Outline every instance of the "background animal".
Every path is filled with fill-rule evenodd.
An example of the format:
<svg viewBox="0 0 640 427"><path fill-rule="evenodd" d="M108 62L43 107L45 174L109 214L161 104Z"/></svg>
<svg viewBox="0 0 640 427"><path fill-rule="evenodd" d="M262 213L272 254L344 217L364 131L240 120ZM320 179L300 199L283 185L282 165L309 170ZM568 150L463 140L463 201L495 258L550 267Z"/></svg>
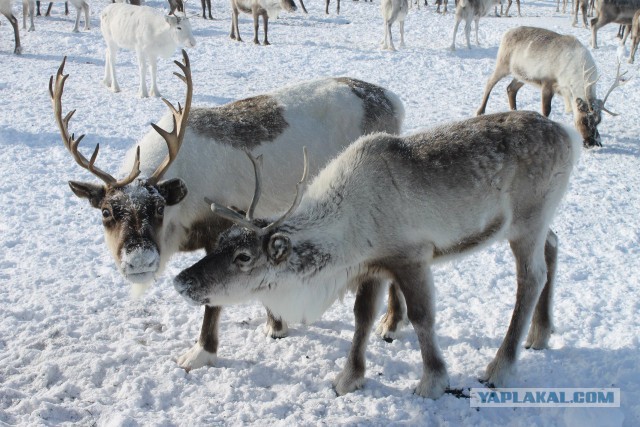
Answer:
<svg viewBox="0 0 640 427"><path fill-rule="evenodd" d="M382 46L382 49L395 50L392 38L391 28L393 24L397 20L399 24L400 40L400 46L404 48L404 23L408 10L408 0L381 0L381 10L383 18L384 34Z"/></svg>
<svg viewBox="0 0 640 427"><path fill-rule="evenodd" d="M78 197L85 198L102 213L106 241L120 271L126 278L142 288L160 274L168 261L176 252L205 248L208 252L215 248L218 234L231 224L214 216L202 201L203 197L215 194L228 205L251 211L245 200L252 193L253 176L241 172L247 161L245 151L262 154L266 180L262 189L270 198L270 203L262 204L257 213L264 215L276 213L290 201L290 196L279 191L281 183L295 183L294 168L281 168L282 162L293 162L304 143L315 157L309 171L314 174L330 159L352 141L364 134L381 131L398 133L404 116L404 107L396 95L378 86L350 78L327 78L302 83L214 108L190 108L191 79L187 79L189 89L183 114L166 114L128 155L123 167L126 174L139 169L144 179L119 181L98 169L97 175L107 184L100 185L71 181L70 186ZM220 307L206 307L200 338L192 348L178 359L178 363L187 370L215 363L217 353ZM287 324L269 315L266 332L275 338L287 335ZM69 139L68 120L62 118L61 87L54 105L64 142ZM166 134L162 129L176 128L182 144L165 142ZM393 335L396 320L392 314L382 332L388 338ZM91 170L82 158L78 163ZM171 156L165 157L167 144Z"/></svg>
<svg viewBox="0 0 640 427"><path fill-rule="evenodd" d="M552 98L555 92L563 96L566 111L572 111L575 125L584 139L585 147L601 146L601 141L597 126L601 120L601 111L607 111L604 106L610 92L619 85L619 72L616 80L603 99L597 98L596 91L596 83L598 79L598 70L591 54L575 37L562 35L549 30L535 27L519 27L506 31L502 38L498 52L494 71L487 81L481 104L477 111L478 115L484 114L490 93L497 82L508 75L515 77L507 88L510 108L515 111L517 91L526 83L540 87L542 92L542 113L546 116L550 115Z"/></svg>
<svg viewBox="0 0 640 427"><path fill-rule="evenodd" d="M478 27L479 19L488 13L495 0L459 0L456 5L455 20L453 35L453 40L451 46L451 50L455 50L455 41L457 31L460 21L464 20L465 24L464 31L468 48L471 48L470 42L471 22L475 22L475 26L476 44L479 45L478 34Z"/></svg>
<svg viewBox="0 0 640 427"><path fill-rule="evenodd" d="M640 0L599 0L595 3L594 10L596 16L590 20L592 36L591 43L592 48L597 49L597 31L605 25L613 22L626 25L631 25L634 14L640 7Z"/></svg>
<svg viewBox="0 0 640 427"><path fill-rule="evenodd" d="M263 45L269 45L268 36L268 22L269 18L276 18L280 10L285 10L293 13L297 9L293 0L231 0L232 16L230 38L238 41L242 41L240 36L238 24L238 16L240 11L251 14L253 18L254 30L254 36L253 43L260 44L258 39L259 17L262 17L263 22L264 38Z"/></svg>
<svg viewBox="0 0 640 427"><path fill-rule="evenodd" d="M441 397L449 386L447 370L436 339L435 287L430 266L441 261L459 258L496 241L507 240L515 257L517 276L516 301L508 331L496 355L487 368L482 381L500 388L510 384L521 342L528 328L526 348L546 349L552 328L551 308L558 247L558 239L549 227L581 151L581 138L575 131L532 112L513 112L473 118L401 137L378 133L362 137L326 166L305 190L306 166L290 209L281 216L256 219L239 215L213 199L211 211L237 224L221 234L216 250L174 278L174 287L190 304L233 304L256 299L287 321L316 320L334 301L350 289L357 294L354 305L355 329L351 348L343 368L332 384L339 396L364 386L365 350L381 290L389 280L397 284L406 298L408 316L418 337L423 363L423 375L414 393L433 399ZM261 186L260 173L256 171L256 193L250 205L257 206Z"/></svg>
<svg viewBox="0 0 640 427"><path fill-rule="evenodd" d="M106 46L104 84L114 92L119 92L120 88L117 82L115 70L116 56L119 48L134 50L137 56L140 75L140 86L138 94L142 97L153 96L160 96L156 81L157 67L157 57L169 58L179 46L188 47L194 47L196 42L193 36L189 19L185 16L163 16L154 9L147 6L137 6L120 3L115 3L104 8L101 14L101 30ZM150 69L151 79L150 92L147 91L146 79L147 65Z"/></svg>
<svg viewBox="0 0 640 427"><path fill-rule="evenodd" d="M22 52L22 48L20 44L20 39L17 18L13 15L12 8L11 0L0 0L0 13L6 17L9 21L13 28L15 45L14 50L14 54L19 54Z"/></svg>

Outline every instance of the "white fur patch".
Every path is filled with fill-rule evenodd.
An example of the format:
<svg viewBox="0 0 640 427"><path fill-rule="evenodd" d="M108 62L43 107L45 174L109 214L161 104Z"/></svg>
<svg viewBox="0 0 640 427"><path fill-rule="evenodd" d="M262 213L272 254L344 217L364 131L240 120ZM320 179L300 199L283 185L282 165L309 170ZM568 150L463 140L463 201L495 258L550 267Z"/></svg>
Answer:
<svg viewBox="0 0 640 427"><path fill-rule="evenodd" d="M206 366L215 366L217 359L217 354L208 352L198 343L197 343L177 359L177 364L188 372L193 369L197 369Z"/></svg>

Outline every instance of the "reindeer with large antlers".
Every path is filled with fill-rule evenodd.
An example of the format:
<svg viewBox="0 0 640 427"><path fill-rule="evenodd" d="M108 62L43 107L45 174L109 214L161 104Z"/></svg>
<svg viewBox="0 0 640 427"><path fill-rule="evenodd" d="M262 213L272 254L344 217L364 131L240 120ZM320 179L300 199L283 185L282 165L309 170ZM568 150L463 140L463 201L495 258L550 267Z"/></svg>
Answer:
<svg viewBox="0 0 640 427"><path fill-rule="evenodd" d="M346 290L355 291L355 330L351 350L343 369L333 383L339 396L363 386L366 346L381 289L391 281L399 287L406 298L408 316L418 336L423 362L423 376L415 391L423 397L439 398L449 385L447 370L436 341L434 284L430 268L435 263L457 258L501 240L509 240L517 266L517 288L515 309L505 338L482 380L497 386L507 385L515 364L522 337L531 323L525 347L546 348L552 329L551 310L558 240L549 227L581 150L581 138L573 129L553 122L535 112L509 112L474 118L402 137L380 133L361 137L324 168L306 189L306 171L297 187L293 203L286 213L274 220L254 219L252 215L242 217L218 202L210 204L214 213L237 224L220 235L217 249L175 278L175 288L189 303L215 305L257 300L288 321L315 320ZM256 207L262 184L256 171L257 183L251 207ZM260 161L253 160L258 171Z"/></svg>
<svg viewBox="0 0 640 427"><path fill-rule="evenodd" d="M222 106L209 108L191 108L192 79L187 57L183 50L185 65L181 66L187 86L187 96L184 107L175 109L167 102L171 111L129 152L123 167L129 176L119 181L95 166L97 151L87 160L78 150L79 141L68 130L72 112L63 118L61 102L62 91L66 78L61 67L52 90L54 110L64 143L80 165L100 178L104 185L70 181L74 193L102 212L106 242L121 273L138 288L143 288L160 275L168 260L178 251L190 251L203 248L208 252L214 249L218 237L231 223L212 214L202 199L213 194L226 206L235 206L252 214L255 209L244 204L253 187L253 177L241 174L246 161L245 150L263 156L266 182L262 190L271 200L255 211L261 215L271 215L290 202L290 196L279 191L279 185L293 185L297 177L295 171L281 167L296 161L303 142L314 158L308 170L312 176L328 161L361 135L380 131L398 133L404 116L403 104L395 94L376 85L350 78L328 78L300 83ZM200 339L192 348L178 359L178 364L188 370L215 363L218 345L218 321L221 307L205 307ZM403 307L396 304L397 309L387 314L379 332L386 339L392 339L403 316ZM287 336L287 324L268 314L266 333L273 338ZM168 146L169 154L163 164L156 168L157 162L165 157ZM394 302L403 297L396 292L391 295ZM162 130L173 126L174 131L168 133Z"/></svg>
<svg viewBox="0 0 640 427"><path fill-rule="evenodd" d="M511 74L513 79L506 89L511 110L515 110L517 92L526 83L542 87L542 114L546 116L550 114L553 95L558 92L563 98L567 112L573 112L575 126L583 137L585 147L601 146L601 139L597 127L601 120L601 111L616 115L603 106L611 92L623 83L618 67L615 80L603 99L596 98L596 83L599 77L595 62L589 51L573 36L559 34L549 30L535 27L519 27L507 31L503 36L497 55L495 70L487 82L481 104L477 111L478 116L484 114L490 93L497 82Z"/></svg>

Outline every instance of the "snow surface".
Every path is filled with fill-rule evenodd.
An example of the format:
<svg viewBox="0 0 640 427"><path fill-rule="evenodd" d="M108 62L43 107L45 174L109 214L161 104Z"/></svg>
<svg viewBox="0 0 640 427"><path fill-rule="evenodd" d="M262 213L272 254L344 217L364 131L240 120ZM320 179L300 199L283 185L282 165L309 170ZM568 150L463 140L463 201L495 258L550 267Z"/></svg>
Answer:
<svg viewBox="0 0 640 427"><path fill-rule="evenodd" d="M5 18L0 18L0 335L0 425L275 425L541 425L640 425L639 315L640 231L640 149L640 77L610 95L608 106L620 116L605 116L600 126L604 148L585 150L552 227L561 239L554 312L556 329L547 351L522 350L513 387L620 387L622 400L620 409L506 408L469 408L469 401L449 394L434 402L411 394L422 373L418 341L410 327L390 344L374 337L369 340L365 389L337 398L330 384L345 362L353 331L352 295L334 305L318 322L307 326L291 325L290 337L273 341L262 334L265 311L258 303L226 308L221 319L221 341L217 366L185 372L174 362L197 339L203 309L191 307L174 292L170 279L203 254L178 254L152 289L139 299L130 298L130 287L118 273L104 243L99 212L72 194L65 181L95 179L76 165L61 144L47 92L48 79L56 70L63 55L69 55L65 110L77 108L70 130L88 135L82 143L87 154L100 142L99 166L115 174L127 148L135 143L167 109L159 99L137 99L137 65L134 53L120 51L117 66L122 92L114 95L103 86L104 48L99 28L100 1L92 3L92 30L72 34L75 11L65 18L61 2L54 5L52 18L38 17L35 32L21 32L24 55L13 56L13 33ZM324 76L352 76L384 86L398 93L406 105L405 133L474 115L494 61L502 32L523 23L575 35L588 45L590 31L572 27L570 14L555 13L555 1L522 3L523 18L483 18L480 22L480 46L466 50L462 33L458 34L458 51L449 52L454 17L435 14L433 6L411 9L406 22L407 47L396 52L380 51L383 32L379 3L343 1L340 16L324 14L324 2L306 0L309 15L283 13L269 24L271 47L253 46L251 18L243 14L239 24L245 43L229 40L230 13L227 1L214 0L214 21L199 19L200 7L195 1L187 4L198 45L190 50L195 86L194 104L212 106L264 92L286 84ZM504 337L515 298L514 262L506 242L457 262L438 266L434 272L438 295L438 335L453 387L473 387ZM598 91L603 94L615 74L617 24L599 30L600 49L592 52L602 74ZM169 60L159 63L159 89L171 100L181 100L184 86L170 74L177 69ZM497 85L488 105L488 113L507 110L506 79ZM540 91L526 86L520 91L519 108L539 110ZM573 123L556 97L551 118L562 122ZM623 64L631 76L638 76L638 65ZM159 1L148 1L151 6L164 7Z"/></svg>

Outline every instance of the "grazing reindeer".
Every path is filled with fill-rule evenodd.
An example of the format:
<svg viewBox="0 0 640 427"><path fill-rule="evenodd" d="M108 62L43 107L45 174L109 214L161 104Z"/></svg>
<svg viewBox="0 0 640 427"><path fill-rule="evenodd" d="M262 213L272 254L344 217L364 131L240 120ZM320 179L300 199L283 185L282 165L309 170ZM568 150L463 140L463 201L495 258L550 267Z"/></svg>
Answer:
<svg viewBox="0 0 640 427"><path fill-rule="evenodd" d="M460 21L465 20L465 25L464 30L468 49L471 48L470 42L471 22L475 22L475 28L476 44L479 45L478 34L478 25L480 18L486 15L490 11L490 7L494 4L495 0L459 0L456 5L455 20L451 50L455 50L455 41L457 31Z"/></svg>
<svg viewBox="0 0 640 427"><path fill-rule="evenodd" d="M194 47L196 42L193 36L189 19L185 16L163 16L157 13L155 9L147 6L136 6L123 3L114 3L105 7L101 14L101 29L106 45L104 84L114 92L120 91L115 72L116 55L119 48L135 50L137 55L140 74L140 88L138 93L142 97L148 97L146 81L147 63L150 67L151 81L150 95L155 96L160 96L156 81L157 65L157 57L169 58L175 51L178 46Z"/></svg>
<svg viewBox="0 0 640 427"><path fill-rule="evenodd" d="M34 22L35 0L22 0L23 8L23 29L27 29L26 24L27 15L29 16L30 22L30 26L28 30L29 32L35 30Z"/></svg>
<svg viewBox="0 0 640 427"><path fill-rule="evenodd" d="M260 44L258 39L259 21L260 15L263 21L264 37L264 45L269 45L268 36L268 22L269 18L276 18L281 9L291 12L295 12L297 8L293 0L231 0L232 12L232 17L230 38L238 41L242 41L240 36L238 24L238 16L240 11L252 14L254 26L254 36L253 43Z"/></svg>
<svg viewBox="0 0 640 427"><path fill-rule="evenodd" d="M592 35L591 44L592 48L597 49L597 33L598 29L609 23L615 23L627 25L631 25L634 14L640 7L640 0L598 0L595 4L594 8L596 16L590 20Z"/></svg>
<svg viewBox="0 0 640 427"><path fill-rule="evenodd" d="M639 42L640 44L640 9L634 13L632 23L631 30L626 33L631 35L632 41L629 59L628 58L628 63L633 64L635 55Z"/></svg>
<svg viewBox="0 0 640 427"><path fill-rule="evenodd" d="M555 92L564 98L566 112L573 112L575 126L583 137L585 147L601 146L601 141L597 126L600 122L602 111L615 115L603 106L612 90L620 84L619 66L615 82L602 100L596 97L596 83L598 79L598 73L595 62L589 51L573 36L559 34L545 29L533 27L519 27L507 31L503 36L497 55L495 70L487 82L481 104L477 111L478 115L484 114L490 93L497 82L509 75L515 76L507 88L510 109L515 110L517 92L526 83L542 87L542 114L548 116L551 111L551 101Z"/></svg>
<svg viewBox="0 0 640 427"><path fill-rule="evenodd" d="M65 144L71 147L76 161L104 181L104 185L70 181L71 188L78 197L86 199L102 213L106 242L119 270L138 292L160 275L169 259L177 252L204 249L208 252L214 249L219 234L232 223L215 217L202 201L215 186L220 202L246 210L245 199L252 193L253 179L238 172L246 165L245 149L263 155L266 181L262 189L272 198L272 204L264 204L257 212L262 215L273 215L291 202L290 196L279 191L281 183L294 185L298 174L281 167L282 162L293 164L298 158L303 143L307 145L315 160L310 167L311 175L360 135L381 131L399 133L404 115L404 108L399 98L393 93L373 84L349 78L328 78L301 83L218 107L190 109L192 86L189 64L184 50L187 90L183 112L167 114L157 123L164 128L170 128L175 120L182 145L165 143L166 133L156 126L138 143L139 149L131 150L123 166L124 171L132 170L137 163L145 178L114 186L113 179L93 165L96 156L87 164L77 149L80 138L72 145L68 144L70 115L62 119L61 96L65 77L59 69L53 96L55 113ZM206 307L199 341L178 360L179 365L188 370L215 363L218 345L218 324L221 307ZM287 336L287 324L268 314L266 333L274 338ZM383 323L380 334L387 339L393 338L398 316L391 313ZM167 153L166 144L171 154L158 169L153 169Z"/></svg>
<svg viewBox="0 0 640 427"><path fill-rule="evenodd" d="M441 261L455 259L500 240L508 240L516 260L517 280L516 304L508 331L493 361L488 365L483 381L499 387L508 384L524 333L531 322L526 348L545 349L552 329L551 309L558 240L549 227L580 153L581 138L571 129L533 112L512 112L474 118L402 137L380 133L360 138L322 170L309 187L304 190L306 173L297 188L294 203L285 214L274 220L246 218L220 204L211 202L211 211L237 224L220 235L217 249L173 279L175 289L192 304L234 304L256 298L287 321L314 320L347 290L355 291L355 333L346 364L333 383L339 396L361 387L364 382L366 346L381 287L390 280L400 288L406 299L408 317L417 333L423 360L423 376L414 392L421 396L435 399L441 396L449 385L446 366L438 347L435 328L435 290L430 266ZM258 178L251 208L256 208L261 186Z"/></svg>
<svg viewBox="0 0 640 427"><path fill-rule="evenodd" d="M21 54L22 50L20 43L20 38L19 33L18 22L17 18L13 15L12 8L11 0L0 0L0 14L4 15L8 19L12 26L14 31L14 39L15 41L14 54Z"/></svg>
<svg viewBox="0 0 640 427"><path fill-rule="evenodd" d="M392 38L391 28L396 19L399 23L400 35L400 46L405 47L404 38L404 23L408 10L408 0L381 0L381 10L384 22L384 37L382 45L382 49L395 51L395 49Z"/></svg>

